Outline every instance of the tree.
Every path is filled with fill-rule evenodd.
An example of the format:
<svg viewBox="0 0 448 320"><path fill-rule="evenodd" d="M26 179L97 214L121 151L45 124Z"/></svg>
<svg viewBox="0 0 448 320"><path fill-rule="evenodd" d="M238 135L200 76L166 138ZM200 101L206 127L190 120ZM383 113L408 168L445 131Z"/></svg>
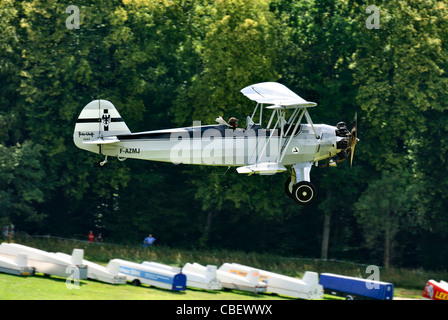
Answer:
<svg viewBox="0 0 448 320"><path fill-rule="evenodd" d="M279 76L275 68L274 61L276 40L275 33L277 26L268 6L269 2L264 0L251 1L247 0L239 0L225 1L209 2L202 23L203 40L200 44L200 60L201 70L190 79L187 86L179 88L179 96L172 111L176 121L180 125L189 125L196 120L207 122L213 122L219 116L227 117L234 116L241 117L248 114L253 105L248 106L247 102L239 90L252 83L277 80Z"/></svg>
<svg viewBox="0 0 448 320"><path fill-rule="evenodd" d="M283 188L285 176L281 174L269 176L257 175L248 177L237 173L232 167L227 171L223 168L219 169L199 168L195 172L203 178L192 181L196 187L195 199L199 200L202 205L201 210L206 213L201 241L201 245L213 245L216 241L210 241L215 238L210 234L220 228L215 222L223 219L229 223L233 231L239 230L238 225L244 227L239 221L245 220L248 225L253 220L258 221L257 225L263 226L255 233L254 240L258 239L261 243L265 243L265 239L271 239L272 229L266 226L286 220L289 216L300 214L301 210L295 203L284 194Z"/></svg>
<svg viewBox="0 0 448 320"><path fill-rule="evenodd" d="M391 2L381 1L375 3L379 9L380 29L359 29L360 44L354 56L351 67L354 71L355 82L359 87L357 99L365 115L363 142L363 147L360 151L378 171L411 169L425 186L421 190L425 190L424 195L417 205L420 212L424 212L429 224L422 233L421 241L414 243L416 247L426 242L426 237L433 237L448 226L445 211L446 196L443 191L446 184L446 167L443 153L446 148L447 99L448 79L447 75L448 57L446 47L446 36L448 6L442 2L404 0ZM361 16L357 23L363 23ZM436 255L446 260L446 256ZM422 248L421 252L428 251Z"/></svg>
<svg viewBox="0 0 448 320"><path fill-rule="evenodd" d="M43 182L44 173L41 162L41 146L35 145L30 141L26 141L23 145L19 145L7 147L0 143L0 222L7 223L13 223L17 225L16 221L23 222L18 224L20 228L28 224L39 222L45 217L44 213L40 212L35 208L46 199L45 194L46 188Z"/></svg>
<svg viewBox="0 0 448 320"><path fill-rule="evenodd" d="M13 145L21 139L23 134L20 124L20 120L23 116L17 106L16 101L18 94L16 88L20 86L20 80L18 67L20 59L20 53L17 48L19 43L18 28L18 11L14 6L13 1L2 1L0 4L0 57L0 107L0 136L0 143L4 143L8 146Z"/></svg>
<svg viewBox="0 0 448 320"><path fill-rule="evenodd" d="M355 214L359 222L363 229L367 247L374 251L377 249L377 244L382 241L383 245L383 249L378 251L383 252L383 263L386 268L390 267L393 258L396 236L400 230L408 228L409 222L412 220L421 222L421 215L415 209L415 201L417 188L413 176L408 173L403 171L397 172L391 172L385 171L380 179L373 181L355 204Z"/></svg>
<svg viewBox="0 0 448 320"><path fill-rule="evenodd" d="M437 5L430 1L410 1L378 2L380 18L380 29L359 29L360 44L355 55L351 67L354 71L355 80L359 87L357 99L368 120L364 123L367 146L363 150L379 170L397 168L411 165L409 154L417 137L433 125L425 122L424 115L445 108L447 98L439 93L446 91L447 81L444 70L446 66L447 56L442 44L446 25L446 6L441 3ZM357 23L362 23L362 17Z"/></svg>
<svg viewBox="0 0 448 320"><path fill-rule="evenodd" d="M280 44L282 53L278 60L278 65L281 71L284 83L308 100L317 102L318 106L311 111L314 122L333 123L344 121L350 129L356 112L361 116L361 111L356 101L357 86L353 84L353 70L349 67L353 61L352 57L359 44L359 39L355 37L358 27L354 18L359 9L359 5L352 1L348 3L334 0L318 1L307 0L298 2L282 1L273 1L271 6L277 17L281 20L283 25ZM322 236L322 244L321 257L326 260L330 246L331 220L336 221L341 218L348 220L352 213L352 204L358 196L357 188L363 184L357 170L345 170L348 163L341 163L338 169L313 170L313 181L319 181L319 189L326 190L321 195L319 209L319 213L323 215L324 226ZM359 159L358 154L355 158L355 166ZM333 234L338 234L336 227Z"/></svg>

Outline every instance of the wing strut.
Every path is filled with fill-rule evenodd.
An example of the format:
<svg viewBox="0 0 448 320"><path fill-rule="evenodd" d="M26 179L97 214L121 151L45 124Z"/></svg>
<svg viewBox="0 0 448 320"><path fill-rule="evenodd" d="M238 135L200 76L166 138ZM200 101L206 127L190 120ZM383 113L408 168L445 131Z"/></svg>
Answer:
<svg viewBox="0 0 448 320"><path fill-rule="evenodd" d="M319 139L319 135L317 134L315 129L311 118L307 110L305 108L305 114L307 121L311 126L315 135L316 139Z"/></svg>
<svg viewBox="0 0 448 320"><path fill-rule="evenodd" d="M302 112L301 112L296 125L293 130L293 131L287 141L280 151L278 162L281 163L291 142L297 131L304 115L308 114L307 109L303 108ZM297 116L296 112L294 112L288 122L292 124ZM290 125L285 135L289 132L289 131L291 127Z"/></svg>

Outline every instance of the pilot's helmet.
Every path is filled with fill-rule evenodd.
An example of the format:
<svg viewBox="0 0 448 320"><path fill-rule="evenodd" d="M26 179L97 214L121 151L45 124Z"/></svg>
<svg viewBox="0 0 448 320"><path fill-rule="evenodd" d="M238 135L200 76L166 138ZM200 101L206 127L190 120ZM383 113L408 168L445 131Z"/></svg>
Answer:
<svg viewBox="0 0 448 320"><path fill-rule="evenodd" d="M228 122L230 124L228 125L235 126L238 124L238 119L234 117L231 117Z"/></svg>
<svg viewBox="0 0 448 320"><path fill-rule="evenodd" d="M346 123L344 122L339 122L337 125L338 130L339 129L344 128L346 128Z"/></svg>

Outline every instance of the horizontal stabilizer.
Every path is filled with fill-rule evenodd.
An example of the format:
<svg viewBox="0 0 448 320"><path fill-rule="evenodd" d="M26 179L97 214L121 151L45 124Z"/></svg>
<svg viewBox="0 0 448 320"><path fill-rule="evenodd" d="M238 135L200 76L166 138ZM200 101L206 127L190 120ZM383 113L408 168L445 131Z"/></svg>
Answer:
<svg viewBox="0 0 448 320"><path fill-rule="evenodd" d="M113 137L105 137L101 139L91 140L83 141L84 144L96 144L94 145L103 144L110 144L120 142L120 140L115 136L111 136Z"/></svg>
<svg viewBox="0 0 448 320"><path fill-rule="evenodd" d="M278 163L272 162L268 162L266 163L259 163L257 164L240 167L237 168L237 172L241 174L272 174L285 171L287 170L284 166Z"/></svg>

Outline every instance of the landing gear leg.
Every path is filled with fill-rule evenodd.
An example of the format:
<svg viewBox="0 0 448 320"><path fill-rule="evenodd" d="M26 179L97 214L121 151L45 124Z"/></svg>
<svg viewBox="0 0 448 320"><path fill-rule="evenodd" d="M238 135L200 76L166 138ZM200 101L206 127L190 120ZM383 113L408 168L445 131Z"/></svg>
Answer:
<svg viewBox="0 0 448 320"><path fill-rule="evenodd" d="M310 181L310 175L309 175L311 167L308 165L298 164L293 166L291 174L291 177L286 180L285 185L285 193L290 197L297 203L304 206L310 204L316 198L317 192L315 187Z"/></svg>

